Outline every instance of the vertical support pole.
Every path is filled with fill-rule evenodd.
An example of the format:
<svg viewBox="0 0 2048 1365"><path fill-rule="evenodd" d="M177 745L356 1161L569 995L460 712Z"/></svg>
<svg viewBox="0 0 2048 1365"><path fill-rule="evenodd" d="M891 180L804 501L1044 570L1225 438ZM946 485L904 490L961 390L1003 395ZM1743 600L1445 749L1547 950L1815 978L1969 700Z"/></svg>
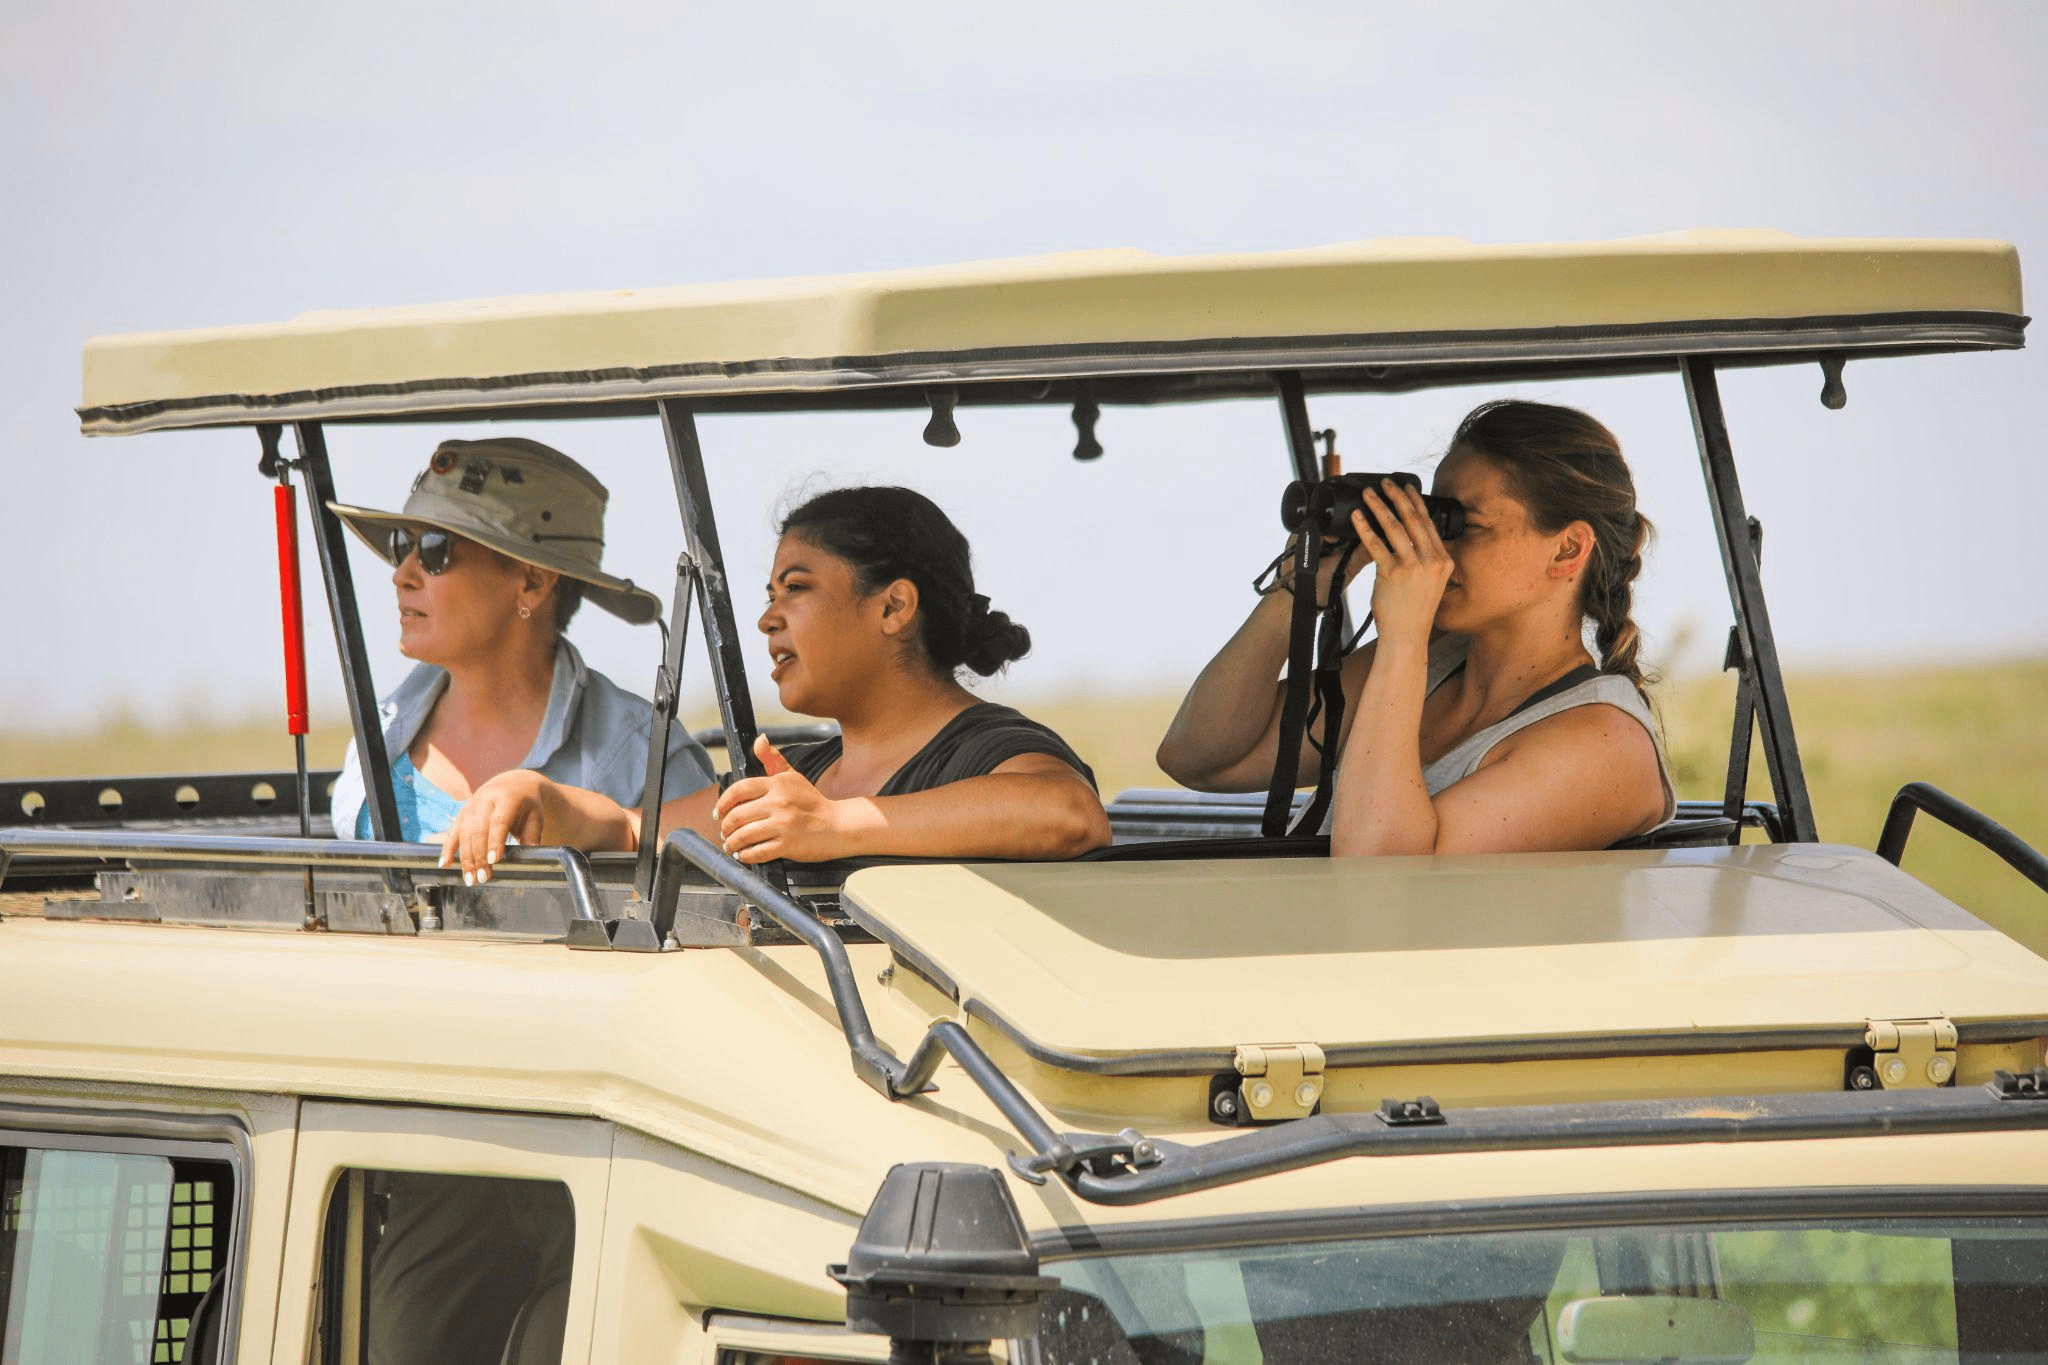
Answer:
<svg viewBox="0 0 2048 1365"><path fill-rule="evenodd" d="M696 565L695 587L727 742L728 755L734 775L760 776L765 770L752 748L757 731L730 594L704 472L702 453L691 408L680 400L664 399L659 405L689 553Z"/></svg>
<svg viewBox="0 0 2048 1365"><path fill-rule="evenodd" d="M1283 695L1274 768L1262 821L1262 835L1275 838L1287 832L1299 769L1299 758L1310 698L1317 570L1322 546L1319 537L1309 533L1297 547L1286 685ZM1291 462L1298 478L1313 490L1320 476L1300 373L1289 371L1275 375Z"/></svg>
<svg viewBox="0 0 2048 1365"><path fill-rule="evenodd" d="M293 426L311 506L309 512L336 637L357 752L363 774L373 834L378 841L396 842L402 839L386 748L340 521L329 505L336 497L321 424L301 421Z"/></svg>
<svg viewBox="0 0 2048 1365"><path fill-rule="evenodd" d="M678 558L669 629L665 638L664 658L658 670L652 697L653 713L640 819L635 877L635 899L642 902L652 901L659 845L659 811L666 779L668 740L677 710L679 686L693 600L699 577L694 559L687 552Z"/></svg>
<svg viewBox="0 0 2048 1365"><path fill-rule="evenodd" d="M659 405L689 556L695 561L694 587L721 714L732 776L762 776L766 770L753 749L757 729L723 558L713 514L693 410L683 400L662 399ZM778 889L785 884L779 866L771 863L761 870Z"/></svg>
<svg viewBox="0 0 2048 1365"><path fill-rule="evenodd" d="M1682 371L1711 508L1743 651L1752 671L1756 705L1765 756L1785 832L1791 842L1814 842L1818 837L1760 580L1758 558L1748 539L1748 519L1739 486L1712 360L1695 356L1682 360Z"/></svg>
<svg viewBox="0 0 2048 1365"><path fill-rule="evenodd" d="M1306 408L1302 378L1298 371L1287 371L1276 375L1291 463L1297 480L1312 484L1321 479L1320 465L1315 452L1315 443Z"/></svg>
<svg viewBox="0 0 2048 1365"><path fill-rule="evenodd" d="M1731 626L1723 670L1734 669L1737 674L1730 752L1724 791L1723 816L1735 824L1727 840L1731 846L1741 843L1741 819L1744 813L1756 710L1756 692L1753 667L1744 649L1741 633ZM1762 530L1760 521L1752 516L1747 519L1748 542L1753 556L1760 566Z"/></svg>

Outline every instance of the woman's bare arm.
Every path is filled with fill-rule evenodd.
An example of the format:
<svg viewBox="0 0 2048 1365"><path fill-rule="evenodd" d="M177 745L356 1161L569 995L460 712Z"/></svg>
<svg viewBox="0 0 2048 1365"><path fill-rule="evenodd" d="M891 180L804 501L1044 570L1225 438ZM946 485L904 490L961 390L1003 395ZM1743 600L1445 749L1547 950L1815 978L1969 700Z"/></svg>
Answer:
<svg viewBox="0 0 2048 1365"><path fill-rule="evenodd" d="M1589 704L1556 714L1501 741L1479 770L1425 801L1421 819L1376 821L1364 812L1354 812L1333 835L1333 855L1593 851L1654 826L1664 810L1662 783L1654 742L1638 721L1616 707Z"/></svg>
<svg viewBox="0 0 2048 1365"><path fill-rule="evenodd" d="M1057 859L1070 857L1110 842L1108 818L1091 785L1072 768L1050 755L1026 754L1006 761L989 774L906 796L824 798L763 739L758 742L770 775L739 780L722 796L714 785L662 804L660 832L691 827L748 863L786 857L805 862L864 855ZM467 881L488 882L509 835L526 844L564 845L591 851L636 851L639 814L598 793L557 783L529 770L517 770L486 782L465 804L444 843L443 866L460 862Z"/></svg>
<svg viewBox="0 0 2048 1365"><path fill-rule="evenodd" d="M1442 791L1433 799L1437 829L1429 852L1448 853L1597 850L1656 825L1664 810L1663 784L1654 742L1640 722L1617 707L1597 704L1572 708L1532 725L1496 746L1481 769Z"/></svg>
<svg viewBox="0 0 2048 1365"><path fill-rule="evenodd" d="M1261 599L1245 622L1196 678L1158 747L1156 758L1162 771L1194 791L1263 791L1271 782L1276 759L1285 686L1277 677L1286 662L1291 625L1292 598L1278 591ZM1343 661L1342 679L1347 701L1345 724L1337 742L1340 751L1375 651L1370 642ZM1312 786L1320 777L1321 757L1303 736L1297 768L1297 783Z"/></svg>
<svg viewBox="0 0 2048 1365"><path fill-rule="evenodd" d="M781 857L808 862L867 855L1056 859L1072 857L1109 842L1110 830L1103 806L1087 780L1061 760L1045 754L1026 754L1007 760L989 774L906 795L830 799L792 769L764 738L756 747L769 769L768 776L737 781L717 800L718 835L727 851L744 863L758 863Z"/></svg>
<svg viewBox="0 0 2048 1365"><path fill-rule="evenodd" d="M508 835L527 845L561 845L596 851L634 847L638 815L600 793L559 783L531 770L519 769L502 773L479 786L463 804L443 842L442 867L460 863L466 882L488 882L492 865L501 859Z"/></svg>

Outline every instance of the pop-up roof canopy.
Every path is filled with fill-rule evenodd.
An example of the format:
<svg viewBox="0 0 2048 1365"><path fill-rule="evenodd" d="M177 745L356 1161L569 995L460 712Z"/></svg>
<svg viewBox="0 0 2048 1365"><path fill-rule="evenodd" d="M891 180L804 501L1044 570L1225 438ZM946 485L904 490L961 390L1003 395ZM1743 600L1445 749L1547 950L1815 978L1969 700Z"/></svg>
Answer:
<svg viewBox="0 0 2048 1365"><path fill-rule="evenodd" d="M1397 389L1527 374L1618 373L1671 368L1679 356L1713 355L1724 364L2021 346L2025 324L2016 251L2002 241L1803 239L1768 231L1697 231L1600 243L1485 246L1447 238L1378 240L1276 253L1172 258L1115 250L858 275L502 299L364 311L311 313L287 323L95 339L85 348L81 425L90 434L257 422L647 412L659 397L689 397L701 409L886 406L919 402L921 386L966 383L961 402L1149 402L1270 392L1273 371L1298 370L1312 391Z"/></svg>

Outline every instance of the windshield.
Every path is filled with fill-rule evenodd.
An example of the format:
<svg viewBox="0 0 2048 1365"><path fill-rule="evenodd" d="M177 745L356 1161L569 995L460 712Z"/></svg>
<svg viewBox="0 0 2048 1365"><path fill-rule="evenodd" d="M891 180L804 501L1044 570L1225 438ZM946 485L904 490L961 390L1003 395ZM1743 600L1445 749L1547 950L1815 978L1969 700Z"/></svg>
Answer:
<svg viewBox="0 0 2048 1365"><path fill-rule="evenodd" d="M1684 1360L1950 1362L1994 1359L2048 1361L2048 1220L2011 1218L1947 1222L1927 1219L1798 1221L1392 1237L1090 1257L1047 1264L1065 1287L1045 1308L1042 1347L1047 1361L1092 1358L1131 1365L1306 1365L1323 1362Z"/></svg>

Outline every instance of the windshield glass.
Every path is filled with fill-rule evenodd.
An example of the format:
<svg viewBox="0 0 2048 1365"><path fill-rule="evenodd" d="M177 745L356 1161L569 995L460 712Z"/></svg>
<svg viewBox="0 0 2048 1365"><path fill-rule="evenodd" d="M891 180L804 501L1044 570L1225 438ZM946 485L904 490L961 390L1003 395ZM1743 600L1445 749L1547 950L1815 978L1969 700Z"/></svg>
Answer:
<svg viewBox="0 0 2048 1365"><path fill-rule="evenodd" d="M1047 1264L1065 1286L1044 1311L1046 1358L1167 1365L1305 1365L1310 1362L1688 1360L1950 1362L1990 1359L2048 1361L2048 1220L1811 1220L1807 1221L1394 1237L1090 1257Z"/></svg>

